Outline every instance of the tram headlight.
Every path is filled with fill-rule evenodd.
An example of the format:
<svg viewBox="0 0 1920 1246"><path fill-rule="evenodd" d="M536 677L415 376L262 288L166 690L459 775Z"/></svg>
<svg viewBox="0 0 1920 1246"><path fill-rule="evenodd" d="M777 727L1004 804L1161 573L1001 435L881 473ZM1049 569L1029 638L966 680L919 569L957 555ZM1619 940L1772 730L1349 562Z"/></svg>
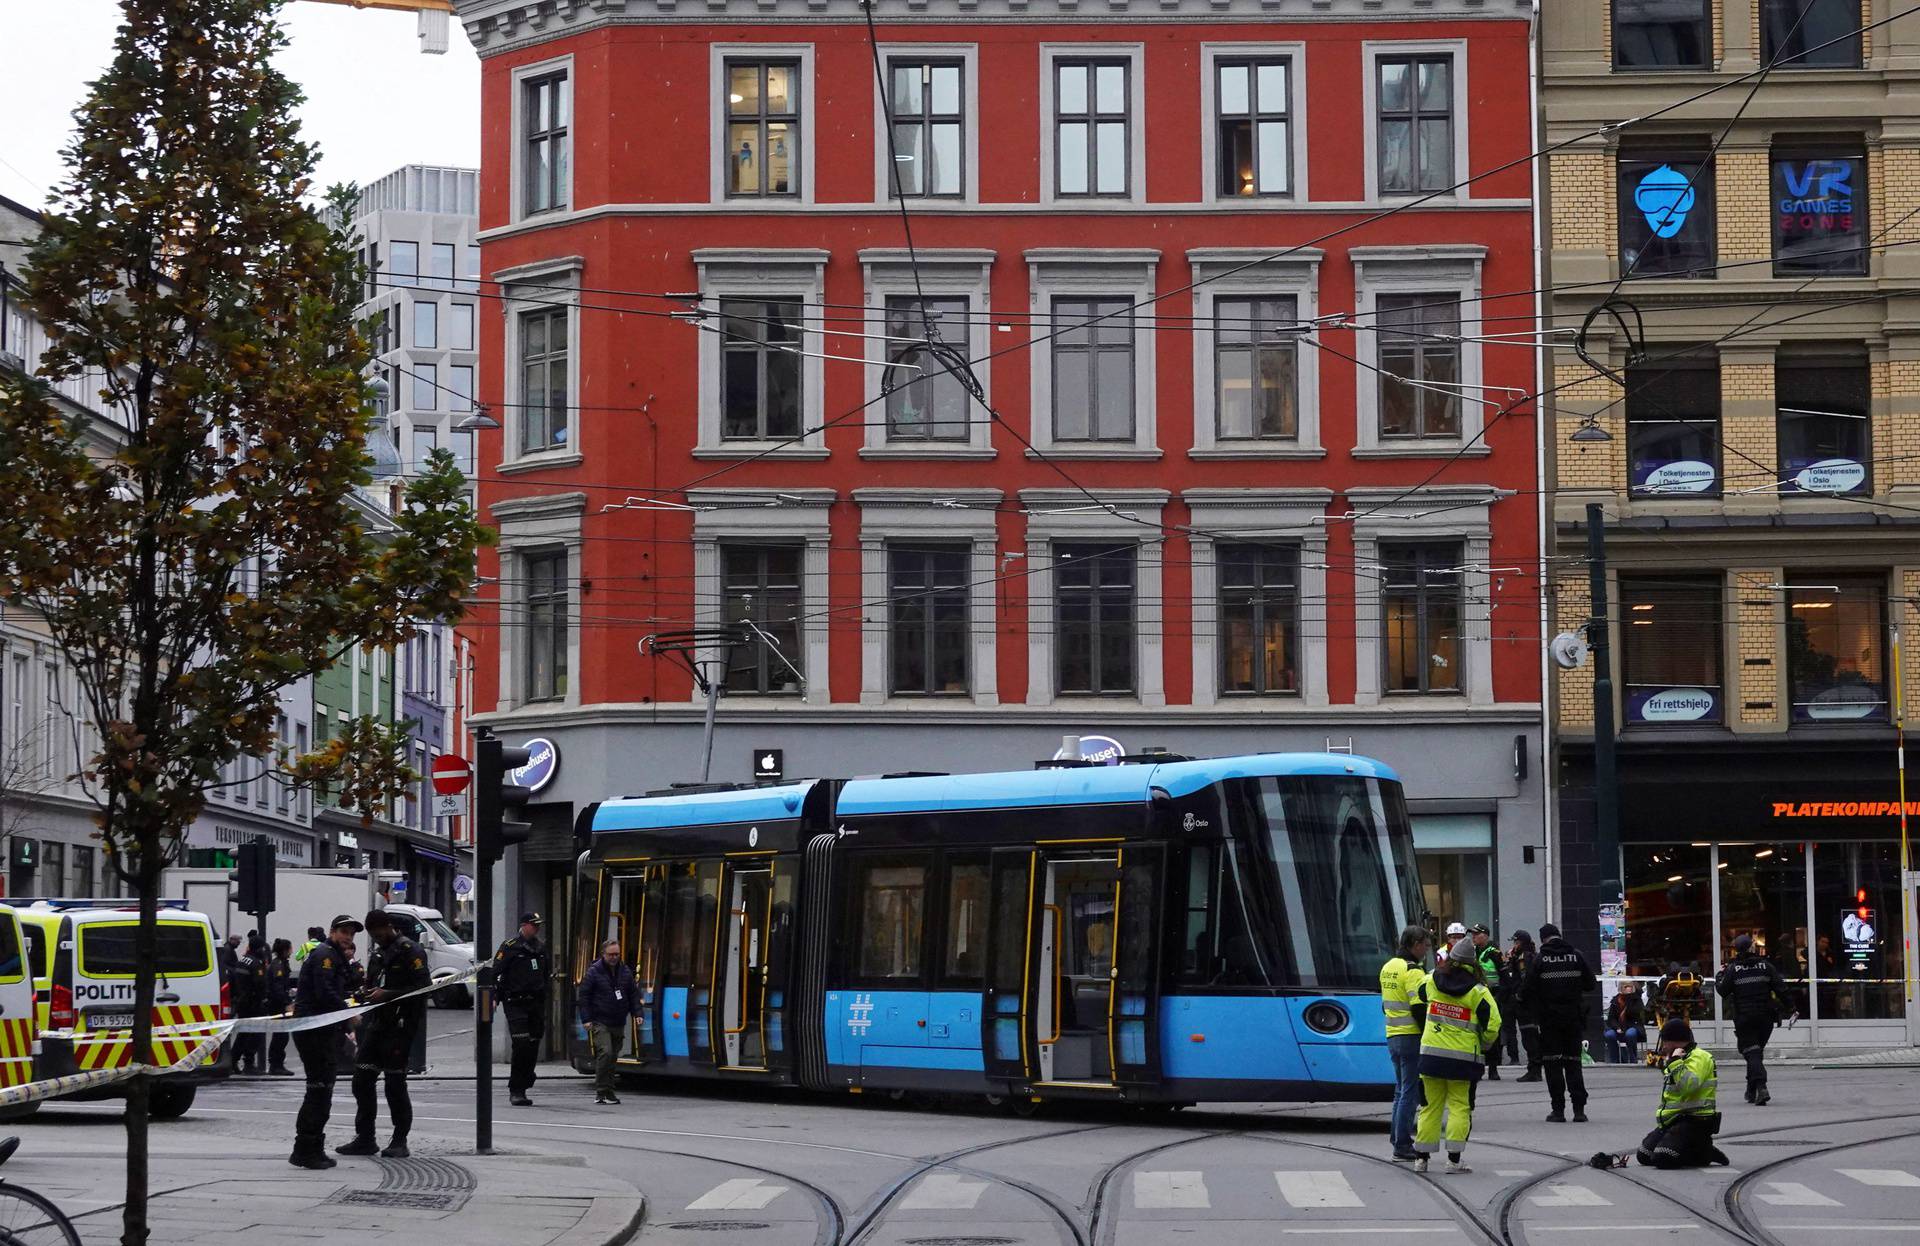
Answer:
<svg viewBox="0 0 1920 1246"><path fill-rule="evenodd" d="M1346 1030L1350 1024L1349 1014L1341 1005L1327 1001L1319 1001L1309 1006L1303 1014L1305 1022L1309 1027L1318 1033L1332 1035Z"/></svg>

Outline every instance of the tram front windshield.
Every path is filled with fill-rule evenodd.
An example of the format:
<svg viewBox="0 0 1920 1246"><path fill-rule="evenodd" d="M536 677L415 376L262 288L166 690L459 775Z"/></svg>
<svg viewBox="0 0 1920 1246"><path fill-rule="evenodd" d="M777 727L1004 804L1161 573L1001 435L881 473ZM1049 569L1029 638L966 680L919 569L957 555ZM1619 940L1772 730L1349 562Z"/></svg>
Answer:
<svg viewBox="0 0 1920 1246"><path fill-rule="evenodd" d="M1269 885L1247 889L1268 896L1279 945L1273 982L1324 989L1368 989L1377 986L1380 964L1394 953L1400 929L1420 912L1411 830L1398 785L1370 778L1339 776L1259 778L1232 807L1250 825L1235 828L1233 839L1259 857Z"/></svg>

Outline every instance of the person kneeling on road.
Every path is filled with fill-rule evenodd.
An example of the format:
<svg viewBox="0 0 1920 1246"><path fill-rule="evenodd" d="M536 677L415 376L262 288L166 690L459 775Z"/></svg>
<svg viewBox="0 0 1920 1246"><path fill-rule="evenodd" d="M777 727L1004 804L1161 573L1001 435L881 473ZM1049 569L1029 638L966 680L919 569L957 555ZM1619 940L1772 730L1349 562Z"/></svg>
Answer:
<svg viewBox="0 0 1920 1246"><path fill-rule="evenodd" d="M1659 1056L1665 1069L1655 1128L1642 1142L1636 1156L1642 1165L1663 1169L1691 1168L1730 1164L1729 1158L1712 1141L1722 1122L1717 1107L1717 1070L1712 1053L1696 1045L1689 1023L1678 1018L1669 1020L1661 1030ZM1600 1152L1588 1162L1596 1168L1625 1167L1630 1157Z"/></svg>
<svg viewBox="0 0 1920 1246"><path fill-rule="evenodd" d="M579 986L577 997L578 1013L592 1040L596 1098L596 1104L619 1104L613 1071L632 1020L643 1013L633 969L622 961L618 940L610 940L603 945L601 955L588 968Z"/></svg>
<svg viewBox="0 0 1920 1246"><path fill-rule="evenodd" d="M1472 1127L1472 1091L1484 1068L1484 1055L1500 1035L1502 1019L1494 997L1482 980L1482 970L1469 941L1463 937L1450 949L1447 960L1418 988L1415 1011L1423 1021L1419 1068L1425 1100L1417 1118L1414 1148L1419 1154L1413 1170L1426 1172L1430 1155L1439 1149L1444 1115L1449 1174L1470 1172L1461 1158Z"/></svg>

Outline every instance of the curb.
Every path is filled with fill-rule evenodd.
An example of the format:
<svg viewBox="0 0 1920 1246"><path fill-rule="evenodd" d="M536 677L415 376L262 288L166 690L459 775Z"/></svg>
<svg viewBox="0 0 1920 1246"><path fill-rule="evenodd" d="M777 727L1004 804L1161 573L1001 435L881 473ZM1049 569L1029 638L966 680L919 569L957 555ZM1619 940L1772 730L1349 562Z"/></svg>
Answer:
<svg viewBox="0 0 1920 1246"><path fill-rule="evenodd" d="M645 1218L646 1200L644 1195L631 1196L596 1196L589 1210L568 1234L592 1234L594 1246L623 1246L637 1235Z"/></svg>

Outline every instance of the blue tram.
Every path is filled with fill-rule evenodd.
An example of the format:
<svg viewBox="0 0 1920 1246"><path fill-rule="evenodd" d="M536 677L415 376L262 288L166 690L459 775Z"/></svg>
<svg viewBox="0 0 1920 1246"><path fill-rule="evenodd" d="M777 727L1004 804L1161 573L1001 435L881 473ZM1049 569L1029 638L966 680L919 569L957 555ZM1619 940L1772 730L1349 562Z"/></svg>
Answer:
<svg viewBox="0 0 1920 1246"><path fill-rule="evenodd" d="M620 1064L624 1072L762 1081L821 1090L949 1092L1026 1101L1070 1097L1169 1102L1387 1098L1392 1089L1376 980L1402 926L1421 912L1409 824L1397 776L1380 762L1341 754L1274 754L1203 760L1132 759L1120 765L950 776L914 775L675 793L604 801L583 811L574 980L602 940L620 940L645 1001ZM576 1026L574 1058L584 1066L587 1040Z"/></svg>

